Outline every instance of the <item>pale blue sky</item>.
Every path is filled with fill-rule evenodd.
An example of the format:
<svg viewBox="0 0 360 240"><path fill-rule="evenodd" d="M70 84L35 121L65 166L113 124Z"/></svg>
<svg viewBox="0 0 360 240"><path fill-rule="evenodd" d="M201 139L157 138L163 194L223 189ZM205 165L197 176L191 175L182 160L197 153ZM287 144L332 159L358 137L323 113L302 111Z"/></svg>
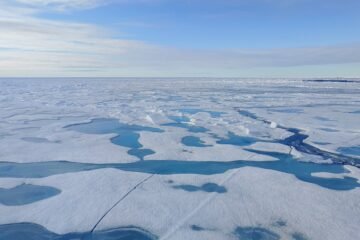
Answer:
<svg viewBox="0 0 360 240"><path fill-rule="evenodd" d="M59 0L3 0L0 4L0 76L162 76L259 77L360 77L360 1L354 0L199 0Z"/></svg>

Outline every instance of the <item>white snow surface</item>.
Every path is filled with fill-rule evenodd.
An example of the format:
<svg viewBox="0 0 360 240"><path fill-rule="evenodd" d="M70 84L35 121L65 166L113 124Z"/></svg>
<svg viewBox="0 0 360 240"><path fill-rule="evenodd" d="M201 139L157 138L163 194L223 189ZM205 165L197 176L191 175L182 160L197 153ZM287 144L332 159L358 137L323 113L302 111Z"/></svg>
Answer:
<svg viewBox="0 0 360 240"><path fill-rule="evenodd" d="M272 141L286 138L292 134L277 126L283 126L300 129L310 137L304 141L323 150L336 153L340 147L360 146L360 81L351 83L304 82L300 79L111 79L0 79L0 162L28 163L60 160L85 163L134 163L140 159L127 153L130 148L113 144L110 140L117 133L99 134L87 134L64 128L69 125L85 123L98 118L114 118L123 123L162 129L162 133L139 131L139 142L144 148L154 150L154 154L145 156L144 161L154 160L158 161L171 160L199 162L229 162L238 160L270 162L277 159L246 150L251 149L291 154L300 161L324 162L292 150L288 146ZM59 195L29 204L17 206L0 205L0 224L27 222L39 224L51 231L61 234L90 231L101 217L123 196L131 192L104 217L96 229L100 230L125 226L135 226L147 230L162 239L241 239L234 233L237 227L264 228L277 234L280 239L296 239L292 236L298 232L307 240L338 240L359 239L360 207L360 187L344 191L325 188L315 184L299 180L294 175L278 171L247 166L209 175L191 174L174 174L168 175L145 173L108 168L55 175L42 178L22 178L0 177L0 188L11 188L24 183L53 187L62 191ZM345 166L348 172L339 174L323 172L311 174L316 177L341 179L345 177L360 179L360 170L352 166ZM240 146L217 143L221 138L226 139L229 134L256 139L256 143ZM189 119L188 126L207 128L206 132L192 132L185 128L167 125L174 122L170 116L185 117ZM188 136L198 137L207 147L185 146L181 140ZM199 189L206 183L216 184L226 192L209 192ZM245 110L268 121L267 123L239 114L238 110ZM182 187L187 185L195 187L195 191L186 191ZM197 113L183 109L201 109ZM144 179L148 179L132 191L131 190ZM194 230L193 226L198 226L202 230ZM279 221L286 223L280 226Z"/></svg>

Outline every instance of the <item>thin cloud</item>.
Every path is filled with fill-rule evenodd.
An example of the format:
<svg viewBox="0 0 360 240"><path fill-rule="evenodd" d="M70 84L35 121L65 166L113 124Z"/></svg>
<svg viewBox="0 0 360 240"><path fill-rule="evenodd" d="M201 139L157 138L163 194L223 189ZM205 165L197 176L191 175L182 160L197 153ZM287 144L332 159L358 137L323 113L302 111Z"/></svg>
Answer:
<svg viewBox="0 0 360 240"><path fill-rule="evenodd" d="M185 75L208 74L220 73L224 75L228 73L236 74L252 68L283 68L305 66L317 66L329 64L347 64L360 63L360 44L355 43L347 45L307 48L250 49L226 49L218 50L182 49L159 46L141 41L120 39L112 37L111 30L91 24L40 19L33 8L6 6L0 9L0 72L2 76L36 76L40 75L61 76L68 74L72 76L83 75L89 72L105 76L128 75L151 76L172 75L181 76ZM10 7L13 11L9 12Z"/></svg>
<svg viewBox="0 0 360 240"><path fill-rule="evenodd" d="M103 0L11 0L13 1L8 1L10 2L19 4L25 6L29 6L33 7L42 8L53 9L62 11L72 9L86 9L98 7L98 6L107 4L111 1Z"/></svg>
<svg viewBox="0 0 360 240"><path fill-rule="evenodd" d="M3 0L8 4L11 4L16 6L29 7L35 8L39 10L45 11L47 10L64 11L79 10L95 8L106 5L111 4L120 4L147 3L160 2L164 0Z"/></svg>

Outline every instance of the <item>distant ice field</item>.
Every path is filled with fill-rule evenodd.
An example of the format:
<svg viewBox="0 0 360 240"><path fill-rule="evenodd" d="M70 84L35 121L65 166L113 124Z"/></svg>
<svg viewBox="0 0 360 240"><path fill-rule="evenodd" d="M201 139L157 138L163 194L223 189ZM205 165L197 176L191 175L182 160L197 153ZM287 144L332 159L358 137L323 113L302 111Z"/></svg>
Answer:
<svg viewBox="0 0 360 240"><path fill-rule="evenodd" d="M346 240L359 238L360 206L360 80L343 81L287 79L208 79L204 78L162 79L69 78L47 79L2 79L0 86L0 240L44 239L94 239L98 240L131 239L213 239L268 240L286 239L301 240Z"/></svg>

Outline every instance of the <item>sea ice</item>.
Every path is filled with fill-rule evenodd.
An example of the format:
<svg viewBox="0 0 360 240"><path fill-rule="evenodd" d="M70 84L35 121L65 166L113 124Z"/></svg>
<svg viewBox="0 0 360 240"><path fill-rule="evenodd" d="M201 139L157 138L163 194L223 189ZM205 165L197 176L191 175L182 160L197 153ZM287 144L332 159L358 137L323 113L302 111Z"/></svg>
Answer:
<svg viewBox="0 0 360 240"><path fill-rule="evenodd" d="M360 80L332 82L295 79L154 79L150 81L139 79L5 79L0 80L0 239L55 239L91 238L100 240L125 237L144 239L242 239L346 240L359 238L360 206L359 110L360 94Z"/></svg>

